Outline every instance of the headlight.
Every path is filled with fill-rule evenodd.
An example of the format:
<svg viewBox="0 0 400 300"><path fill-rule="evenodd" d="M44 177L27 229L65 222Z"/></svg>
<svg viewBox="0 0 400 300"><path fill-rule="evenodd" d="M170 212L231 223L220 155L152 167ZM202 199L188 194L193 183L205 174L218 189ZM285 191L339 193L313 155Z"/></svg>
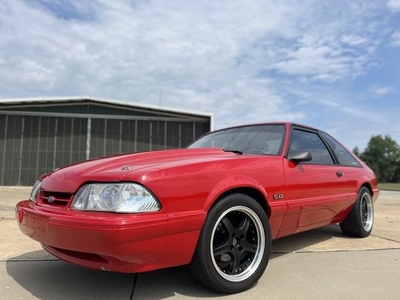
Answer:
<svg viewBox="0 0 400 300"><path fill-rule="evenodd" d="M37 180L33 186L30 194L29 199L34 202L36 202L38 195L40 190L41 182L40 180Z"/></svg>
<svg viewBox="0 0 400 300"><path fill-rule="evenodd" d="M71 206L72 209L80 210L99 211L130 213L151 212L160 210L161 206L158 200L144 187L138 184L132 183L98 183L94 184L87 184L80 188L75 197Z"/></svg>

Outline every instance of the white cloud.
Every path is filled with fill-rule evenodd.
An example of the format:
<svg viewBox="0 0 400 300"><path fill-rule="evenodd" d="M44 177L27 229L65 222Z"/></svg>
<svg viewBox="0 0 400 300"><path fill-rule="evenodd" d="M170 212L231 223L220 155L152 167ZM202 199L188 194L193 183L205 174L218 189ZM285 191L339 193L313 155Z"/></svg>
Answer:
<svg viewBox="0 0 400 300"><path fill-rule="evenodd" d="M388 86L372 86L367 90L375 96L380 97L394 92L395 91L392 87Z"/></svg>
<svg viewBox="0 0 400 300"><path fill-rule="evenodd" d="M358 50L346 48L346 45L333 38L328 38L312 36L308 36L301 39L295 44L290 47L282 50L281 60L271 65L271 68L287 74L303 76L306 75L308 79L320 81L331 82L345 80L353 78L363 73L368 66L368 53L365 48ZM367 43L367 39L363 39L362 43ZM360 39L357 43L361 42Z"/></svg>
<svg viewBox="0 0 400 300"><path fill-rule="evenodd" d="M344 35L341 37L341 41L345 44L352 46L361 46L367 43L368 41L367 39L359 36L350 34L351 35Z"/></svg>
<svg viewBox="0 0 400 300"><path fill-rule="evenodd" d="M159 105L161 92L161 106L215 112L217 127L268 120L289 120L311 122L310 111L302 103L317 102L320 107L353 116L357 104L349 105L345 102L346 97L328 97L325 92L309 91L322 84L327 89L344 89L347 83L359 78L374 67L377 50L383 37L393 31L387 24L385 17L379 16L380 11L387 12L386 4L380 0L358 1L303 0L196 1L176 0L160 1L96 0L92 1L2 0L0 6L0 98L17 97L76 95L87 95ZM392 44L397 45L398 37L396 32L392 37ZM288 86L296 88L297 92L288 93ZM395 7L392 0L388 7Z"/></svg>
<svg viewBox="0 0 400 300"><path fill-rule="evenodd" d="M396 31L391 35L391 45L396 47L400 47L400 30Z"/></svg>
<svg viewBox="0 0 400 300"><path fill-rule="evenodd" d="M140 2L134 6L124 1L96 1L89 20L73 20L69 22L47 10L42 10L19 1L8 1L4 8L12 14L4 13L3 21L6 29L2 33L3 48L7 53L7 63L16 79L17 74L26 82L35 82L39 92L43 87L59 89L65 80L73 80L78 89L88 89L93 84L102 88L117 84L127 83L143 86L172 84L178 88L180 84L187 85L190 77L198 85L204 84L208 86L211 78L225 78L238 73L253 76L265 69L274 69L290 75L310 75L312 80L333 81L362 73L366 62L364 51L353 54L345 47L363 44L368 45L368 40L355 34L342 34L343 28L336 29L335 16L327 15L330 19L322 21L315 14L313 1L305 1L297 7L292 1L252 1L245 5L240 1L230 1L221 7L219 2L156 1ZM35 73L42 69L42 74L34 79L22 64L24 60L35 62ZM88 8L79 6L74 2L70 6L81 15L87 15ZM350 15L343 23L350 23L355 16ZM81 86L82 81L86 81L86 87ZM317 30L322 24L325 30ZM326 33L331 35L330 39L325 38Z"/></svg>
<svg viewBox="0 0 400 300"><path fill-rule="evenodd" d="M400 11L400 0L389 0L387 3L388 8L395 12Z"/></svg>

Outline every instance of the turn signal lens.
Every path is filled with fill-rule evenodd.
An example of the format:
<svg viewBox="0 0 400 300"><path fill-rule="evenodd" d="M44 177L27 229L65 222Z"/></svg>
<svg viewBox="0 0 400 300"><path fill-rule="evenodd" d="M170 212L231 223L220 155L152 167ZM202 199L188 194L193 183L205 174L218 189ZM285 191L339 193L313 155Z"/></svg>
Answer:
<svg viewBox="0 0 400 300"><path fill-rule="evenodd" d="M39 181L38 179L33 186L31 191L29 199L34 202L36 203L36 201L38 197L40 189L41 183L40 179Z"/></svg>

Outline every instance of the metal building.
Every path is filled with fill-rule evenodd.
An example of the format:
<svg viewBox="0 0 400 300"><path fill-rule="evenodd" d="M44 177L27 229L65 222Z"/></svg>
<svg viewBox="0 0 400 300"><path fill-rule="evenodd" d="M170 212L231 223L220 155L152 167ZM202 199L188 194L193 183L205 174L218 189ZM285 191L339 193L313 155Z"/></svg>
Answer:
<svg viewBox="0 0 400 300"><path fill-rule="evenodd" d="M184 147L203 134L211 130L213 126L212 115L193 112L176 110L127 102L87 97L65 97L61 98L46 98L12 99L0 100L0 185L4 186L15 185L29 185L33 184L38 175L72 163L92 158L115 154Z"/></svg>

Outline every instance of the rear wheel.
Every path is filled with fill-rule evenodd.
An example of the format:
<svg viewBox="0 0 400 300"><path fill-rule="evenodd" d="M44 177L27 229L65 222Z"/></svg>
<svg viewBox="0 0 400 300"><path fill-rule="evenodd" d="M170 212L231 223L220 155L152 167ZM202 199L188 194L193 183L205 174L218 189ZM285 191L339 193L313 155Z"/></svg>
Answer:
<svg viewBox="0 0 400 300"><path fill-rule="evenodd" d="M271 242L271 235L268 220L265 212L255 200L245 194L233 194L227 196L217 203L209 212L200 236L193 260L190 266L191 272L196 279L204 285L218 292L227 293L235 293L243 291L256 284L263 273L269 261Z"/></svg>
<svg viewBox="0 0 400 300"><path fill-rule="evenodd" d="M341 229L344 234L351 236L360 237L364 237L369 236L371 232L373 227L374 217L374 212L373 201L369 189L365 187L362 187L359 192L357 200L354 205L351 212L347 218L340 224Z"/></svg>

